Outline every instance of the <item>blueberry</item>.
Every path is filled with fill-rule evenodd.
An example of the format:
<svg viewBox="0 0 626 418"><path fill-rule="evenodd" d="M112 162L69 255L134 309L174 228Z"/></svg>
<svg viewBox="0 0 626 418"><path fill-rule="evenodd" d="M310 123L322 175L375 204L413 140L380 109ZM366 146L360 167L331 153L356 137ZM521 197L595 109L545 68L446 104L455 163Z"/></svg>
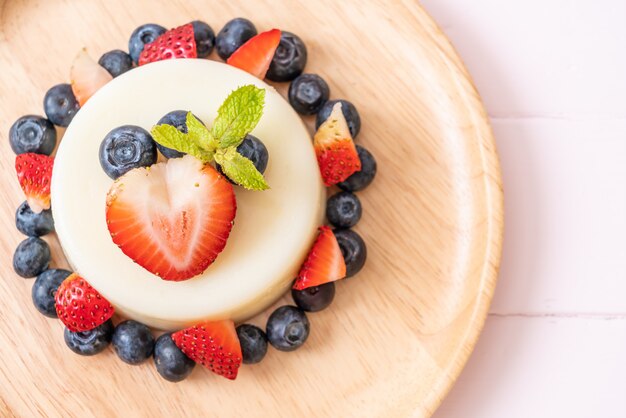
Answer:
<svg viewBox="0 0 626 418"><path fill-rule="evenodd" d="M60 285L72 272L62 269L48 269L37 276L37 277L33 285L31 294L33 303L39 312L48 317L52 318L56 318L57 316L55 305L55 295L57 290Z"/></svg>
<svg viewBox="0 0 626 418"><path fill-rule="evenodd" d="M334 298L335 292L335 286L334 281L317 286L313 286L302 290L291 289L292 297L297 306L301 309L308 312L315 312L323 310L331 304Z"/></svg>
<svg viewBox="0 0 626 418"><path fill-rule="evenodd" d="M283 30L281 34L281 39L269 67L266 77L270 80L280 82L292 80L302 73L307 61L307 49L301 38L294 34Z"/></svg>
<svg viewBox="0 0 626 418"><path fill-rule="evenodd" d="M26 201L24 201L17 209L15 216L16 227L23 235L38 237L48 234L54 231L54 223L51 210L44 210L39 213L34 213Z"/></svg>
<svg viewBox="0 0 626 418"><path fill-rule="evenodd" d="M73 93L70 84L58 84L48 90L44 98L44 110L49 121L58 126L67 127L71 122L73 118L78 111L80 106Z"/></svg>
<svg viewBox="0 0 626 418"><path fill-rule="evenodd" d="M310 329L310 325L308 320L304 311L294 306L282 306L274 311L270 316L267 323L267 335L270 343L277 349L281 351L291 351L295 350L304 344L309 335Z"/></svg>
<svg viewBox="0 0 626 418"><path fill-rule="evenodd" d="M326 209L326 215L329 222L334 226L340 228L350 228L358 223L362 214L362 206L358 197L354 193L342 191L333 195L327 200Z"/></svg>
<svg viewBox="0 0 626 418"><path fill-rule="evenodd" d="M13 258L13 267L16 273L22 277L27 278L35 277L47 269L50 262L51 256L50 249L47 243L41 239L36 237L29 237L20 243L16 249Z"/></svg>
<svg viewBox="0 0 626 418"><path fill-rule="evenodd" d="M99 65L106 69L110 73L112 77L116 77L132 69L133 67L133 61L130 55L125 52L121 50L112 50L102 55L98 61Z"/></svg>
<svg viewBox="0 0 626 418"><path fill-rule="evenodd" d="M257 30L252 22L244 18L235 18L226 23L224 27L218 32L216 39L215 44L218 55L224 60L226 60L241 46L251 38L257 35Z"/></svg>
<svg viewBox="0 0 626 418"><path fill-rule="evenodd" d="M140 55L143 50L145 45L152 42L167 30L165 28L157 24L148 23L140 26L135 29L131 35L129 41L129 53L134 63L137 63Z"/></svg>
<svg viewBox="0 0 626 418"><path fill-rule="evenodd" d="M186 122L186 118L188 111L182 110L176 110L168 113L161 118L157 123L157 125L171 125L177 128L180 132L184 133L188 133ZM178 158L183 156L186 154L170 148L168 148L158 143L157 142L157 147L160 152L167 158Z"/></svg>
<svg viewBox="0 0 626 418"><path fill-rule="evenodd" d="M57 139L56 131L53 124L47 119L40 116L32 115L27 115L19 118L11 127L9 133L9 140L11 148L15 154L34 153L49 155L52 153L56 145Z"/></svg>
<svg viewBox="0 0 626 418"><path fill-rule="evenodd" d="M100 146L99 153L100 164L107 175L112 178L116 179L132 169L139 167L147 167L157 162L157 149L156 144L149 132L138 126L125 125L114 129L106 135Z"/></svg>
<svg viewBox="0 0 626 418"><path fill-rule="evenodd" d="M330 100L325 103L317 114L316 121L316 129L327 119L332 111L333 106L338 102L342 102L342 111L348 125L352 137L356 138L361 128L361 123L360 116L355 106L349 101L341 99L342 100Z"/></svg>
<svg viewBox="0 0 626 418"><path fill-rule="evenodd" d="M359 234L349 229L333 230L341 250L346 266L346 277L350 277L353 276L360 271L365 263L367 255L367 249L365 243Z"/></svg>
<svg viewBox="0 0 626 418"><path fill-rule="evenodd" d="M362 190L368 186L373 180L377 171L377 164L375 159L371 153L365 148L357 144L356 147L361 164L361 170L353 174L344 181L337 184L337 186L343 190L355 192Z"/></svg>
<svg viewBox="0 0 626 418"><path fill-rule="evenodd" d="M259 363L266 355L268 347L268 340L265 332L256 326L249 324L242 324L236 328L236 330L239 340L242 352L243 362L245 364L252 364Z"/></svg>
<svg viewBox="0 0 626 418"><path fill-rule="evenodd" d="M106 349L111 342L114 329L112 321L110 319L95 328L87 331L79 332L73 332L66 328L64 332L64 339L66 344L74 353L85 356L91 356L99 353Z"/></svg>
<svg viewBox="0 0 626 418"><path fill-rule="evenodd" d="M149 328L145 325L136 321L128 320L117 325L114 330L112 340L113 348L122 361L132 365L140 364L145 360L152 355L154 344L154 339Z"/></svg>
<svg viewBox="0 0 626 418"><path fill-rule="evenodd" d="M199 58L205 58L209 56L212 51L214 47L215 41L215 35L213 29L206 23L198 20L194 20L196 21L191 22L193 27L195 42L196 42L197 54Z"/></svg>
<svg viewBox="0 0 626 418"><path fill-rule="evenodd" d="M293 108L299 113L305 115L311 115L317 113L329 99L330 91L328 84L319 76L315 74L302 74L292 81L289 88L288 95L289 101Z"/></svg>
<svg viewBox="0 0 626 418"><path fill-rule="evenodd" d="M171 382L178 382L183 380L190 375L194 368L196 363L184 354L175 344L171 337L171 333L167 333L160 336L156 341L154 348L154 360L157 371L163 378Z"/></svg>
<svg viewBox="0 0 626 418"><path fill-rule="evenodd" d="M265 172L269 159L269 153L262 141L252 135L248 134L244 139L244 140L237 148L238 153L251 160L257 170L262 174ZM219 165L217 168L219 172L223 174L223 171ZM233 182L227 178L232 184L236 184Z"/></svg>

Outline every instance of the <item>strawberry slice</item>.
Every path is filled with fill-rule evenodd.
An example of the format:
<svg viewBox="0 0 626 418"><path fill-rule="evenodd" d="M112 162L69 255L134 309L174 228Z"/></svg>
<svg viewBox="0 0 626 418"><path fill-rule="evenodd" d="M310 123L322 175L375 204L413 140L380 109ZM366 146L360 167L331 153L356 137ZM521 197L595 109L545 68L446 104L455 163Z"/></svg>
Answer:
<svg viewBox="0 0 626 418"><path fill-rule="evenodd" d="M82 49L75 58L70 71L70 77L72 90L81 107L82 107L93 94L103 86L113 79L110 73L102 67L88 55L86 49Z"/></svg>
<svg viewBox="0 0 626 418"><path fill-rule="evenodd" d="M196 362L201 364L217 374L232 380L236 379L242 360L242 354L240 345L233 321L228 320L205 322L182 330L172 334L173 341L187 356Z"/></svg>
<svg viewBox="0 0 626 418"><path fill-rule="evenodd" d="M181 58L197 58L197 48L194 36L193 25L190 23L167 31L158 37L151 43L146 45L140 55L138 63L140 66L149 63L163 60Z"/></svg>
<svg viewBox="0 0 626 418"><path fill-rule="evenodd" d="M114 182L107 196L106 211L107 225L112 238L125 254L147 270L165 280L178 281L185 280L200 274L212 263L223 249L230 233L236 212L236 201L232 185L210 165L206 165L191 155L146 167L133 169Z"/></svg>
<svg viewBox="0 0 626 418"><path fill-rule="evenodd" d="M314 137L314 146L317 158L324 184L328 187L344 181L351 175L356 172L361 170L361 163L357 151L341 108L341 103L339 102L334 105L331 113L324 123L319 127Z"/></svg>
<svg viewBox="0 0 626 418"><path fill-rule="evenodd" d="M259 34L251 38L233 53L226 62L231 65L241 69L261 79L264 78L269 67L275 52L280 42L281 36L281 31L277 29L273 29Z"/></svg>
<svg viewBox="0 0 626 418"><path fill-rule="evenodd" d="M21 154L16 157L15 166L19 183L33 212L37 213L50 208L50 186L54 159L48 156L34 153Z"/></svg>
<svg viewBox="0 0 626 418"><path fill-rule="evenodd" d="M90 330L102 324L112 317L114 313L114 308L107 300L84 279L74 272L64 280L59 287L55 295L55 306L58 317L70 331L77 332L82 332Z"/></svg>
<svg viewBox="0 0 626 418"><path fill-rule="evenodd" d="M346 276L346 265L340 247L332 230L327 226L323 226L319 228L319 234L303 265L293 286L294 289L300 290L342 279Z"/></svg>

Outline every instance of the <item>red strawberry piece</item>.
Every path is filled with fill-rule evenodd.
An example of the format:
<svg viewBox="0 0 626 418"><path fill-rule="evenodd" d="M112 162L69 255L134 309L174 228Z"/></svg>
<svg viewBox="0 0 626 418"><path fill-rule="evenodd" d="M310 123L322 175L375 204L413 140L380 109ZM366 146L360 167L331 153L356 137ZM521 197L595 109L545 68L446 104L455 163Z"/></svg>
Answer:
<svg viewBox="0 0 626 418"><path fill-rule="evenodd" d="M356 172L361 170L361 163L347 124L341 108L341 103L336 103L333 108L331 113L324 123L319 127L314 137L314 146L317 158L324 184L328 187L344 181L351 175Z"/></svg>
<svg viewBox="0 0 626 418"><path fill-rule="evenodd" d="M228 320L205 322L179 331L172 334L173 341L186 355L197 363L201 364L217 374L232 380L236 379L242 360L242 354L240 345L233 321Z"/></svg>
<svg viewBox="0 0 626 418"><path fill-rule="evenodd" d="M228 59L227 64L237 67L261 79L264 78L269 67L275 52L280 42L281 36L281 31L277 29L272 30L261 33L251 38L233 53Z"/></svg>
<svg viewBox="0 0 626 418"><path fill-rule="evenodd" d="M48 156L34 153L25 153L17 156L15 164L18 180L27 200L29 205L33 212L37 213L50 208L50 186L54 159Z"/></svg>
<svg viewBox="0 0 626 418"><path fill-rule="evenodd" d="M70 71L70 77L72 90L81 107L82 107L93 94L103 86L113 79L110 73L101 66L89 56L85 49L82 49L75 58Z"/></svg>
<svg viewBox="0 0 626 418"><path fill-rule="evenodd" d="M231 230L236 212L236 200L232 185L210 165L206 165L194 157L189 155L145 168L135 168L115 181L107 196L106 218L109 231L113 240L125 254L147 270L165 280L178 281L189 279L203 272L216 258L225 246Z"/></svg>
<svg viewBox="0 0 626 418"><path fill-rule="evenodd" d="M153 62L170 59L185 58L197 58L197 48L194 36L193 25L190 23L167 31L154 40L152 43L146 45L140 55L138 62L139 66Z"/></svg>
<svg viewBox="0 0 626 418"><path fill-rule="evenodd" d="M96 290L84 279L74 272L64 280L57 290L55 297L55 305L57 314L60 319L70 331L77 332L82 332L90 330L102 324L112 317L114 310L113 306Z"/></svg>
<svg viewBox="0 0 626 418"><path fill-rule="evenodd" d="M293 286L294 289L300 290L342 279L346 276L346 265L340 248L336 238L332 230L327 226L323 226L319 228L319 234L303 265Z"/></svg>

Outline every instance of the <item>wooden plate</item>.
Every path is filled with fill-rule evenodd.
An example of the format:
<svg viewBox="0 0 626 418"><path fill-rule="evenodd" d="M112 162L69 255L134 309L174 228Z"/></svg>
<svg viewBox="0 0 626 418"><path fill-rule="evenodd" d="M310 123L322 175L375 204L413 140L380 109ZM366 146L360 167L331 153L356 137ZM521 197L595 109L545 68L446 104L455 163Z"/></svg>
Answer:
<svg viewBox="0 0 626 418"><path fill-rule="evenodd" d="M1 238L0 293L0 416L172 416L298 417L428 416L433 412L460 372L480 332L495 285L502 238L502 194L499 168L494 142L483 107L467 73L447 39L416 2L306 1L98 1L0 0L0 63L2 198L0 205ZM151 361L141 366L124 365L110 350L92 359L73 355L65 346L60 322L42 317L29 301L32 281L18 278L11 269L12 252L22 237L14 228L14 210L23 199L13 171L14 156L6 138L11 123L25 113L41 114L43 93L54 84L68 81L69 66L78 49L86 45L94 57L114 48L126 49L128 36L137 25L151 21L172 27L200 17L218 30L230 17L247 16L262 30L277 26L300 34L310 50L307 71L319 73L330 83L333 98L346 98L357 104L364 123L358 140L375 154L380 168L374 185L360 193L365 213L356 230L365 238L370 252L365 270L355 278L339 283L336 301L329 310L311 315L313 333L304 348L290 354L272 350L261 365L244 367L234 383L197 368L189 379L175 386L158 377ZM48 237L55 255L53 266L64 266L55 237ZM252 320L263 325L266 314Z"/></svg>

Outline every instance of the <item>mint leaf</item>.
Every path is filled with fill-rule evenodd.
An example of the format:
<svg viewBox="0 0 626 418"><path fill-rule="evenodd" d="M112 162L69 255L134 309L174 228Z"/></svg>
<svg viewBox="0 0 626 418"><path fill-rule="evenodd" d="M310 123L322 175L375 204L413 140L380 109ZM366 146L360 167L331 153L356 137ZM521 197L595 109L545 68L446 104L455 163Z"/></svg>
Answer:
<svg viewBox="0 0 626 418"><path fill-rule="evenodd" d="M174 149L178 151L192 155L205 163L212 161L214 152L206 149L197 142L193 140L192 136L182 133L174 126L163 124L165 125L158 125L153 127L151 131L152 136L155 141L165 147Z"/></svg>
<svg viewBox="0 0 626 418"><path fill-rule="evenodd" d="M191 141L208 151L214 151L219 145L209 130L200 120L195 117L192 112L188 112L186 116L186 124L189 137Z"/></svg>
<svg viewBox="0 0 626 418"><path fill-rule="evenodd" d="M211 131L211 133L217 142L218 140L220 148L226 148L239 145L250 131L251 132L258 123L263 113L263 109L265 100L265 90L252 85L245 85L237 89L231 93L219 108L217 117L214 121Z"/></svg>
<svg viewBox="0 0 626 418"><path fill-rule="evenodd" d="M247 189L260 191L269 189L269 186L266 182L262 174L259 172L251 161L237 152L235 146L230 148L218 150L215 154L215 160L221 167L223 172L233 181Z"/></svg>

